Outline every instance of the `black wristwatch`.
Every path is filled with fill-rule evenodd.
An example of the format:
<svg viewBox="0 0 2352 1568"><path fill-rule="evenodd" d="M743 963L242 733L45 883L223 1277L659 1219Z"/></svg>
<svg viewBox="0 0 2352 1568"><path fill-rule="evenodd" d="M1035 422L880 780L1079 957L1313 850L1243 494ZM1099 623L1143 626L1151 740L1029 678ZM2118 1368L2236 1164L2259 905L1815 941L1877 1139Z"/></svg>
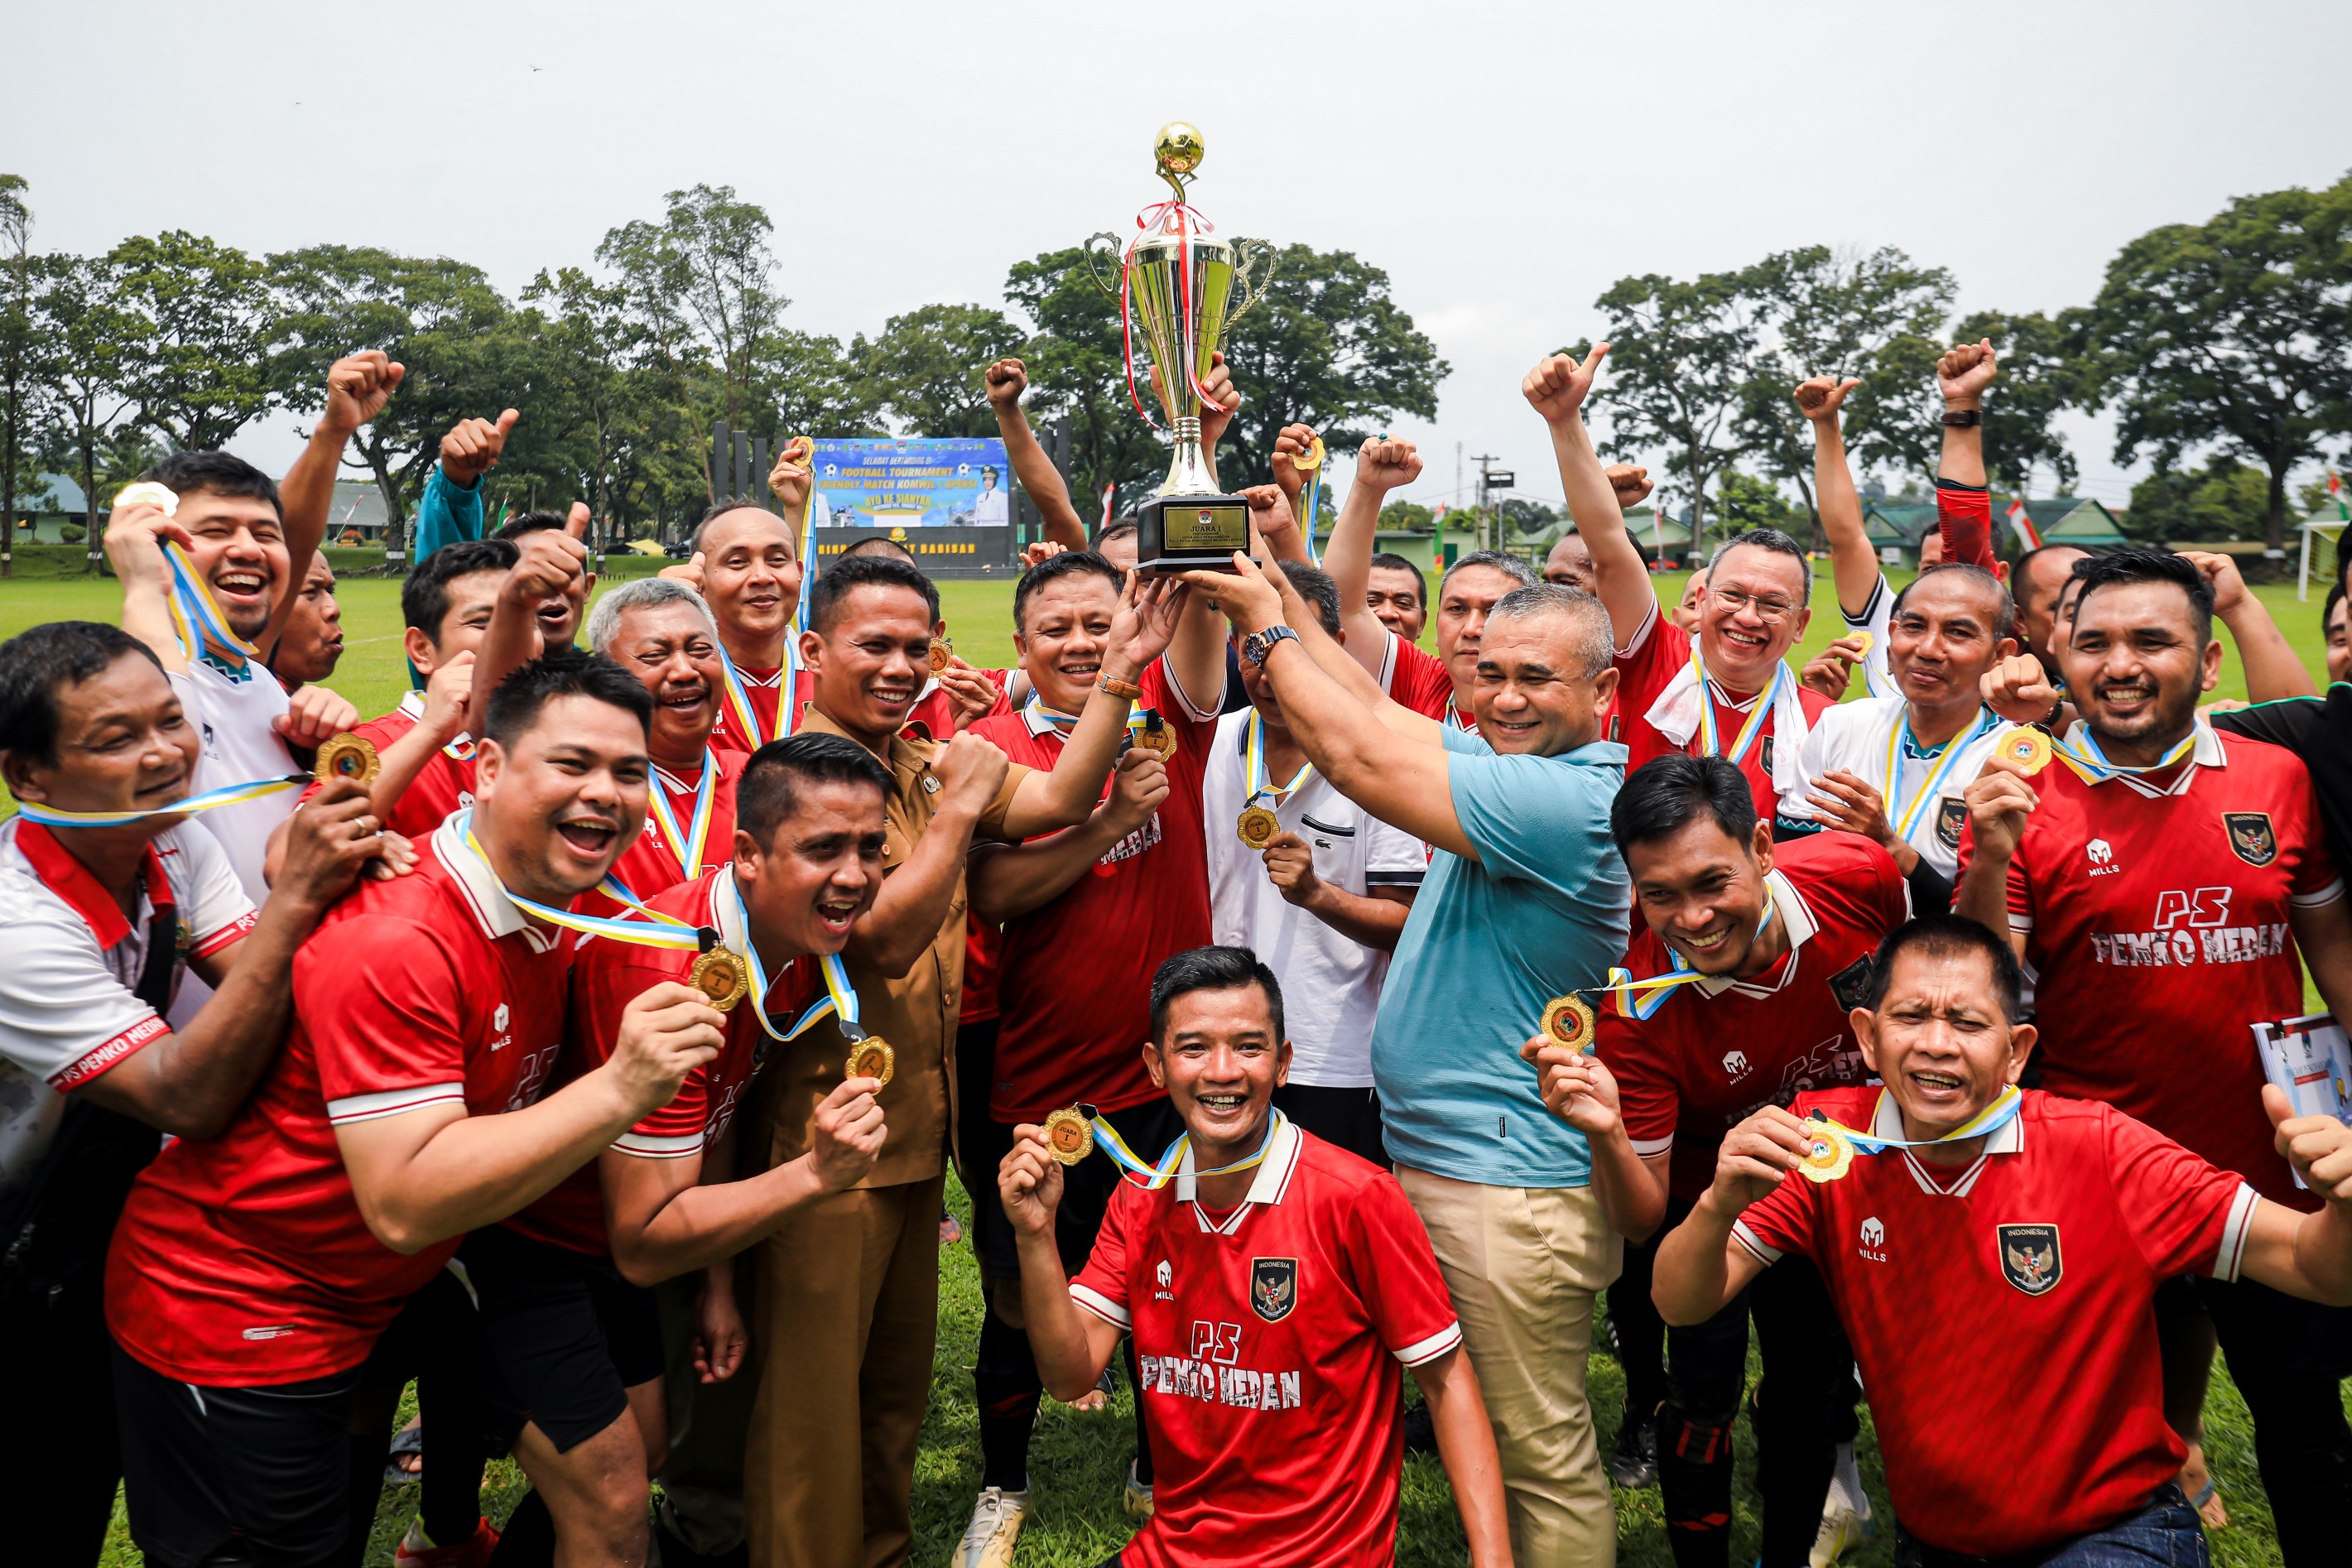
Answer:
<svg viewBox="0 0 2352 1568"><path fill-rule="evenodd" d="M1983 416L1981 408L1969 409L1947 409L1941 416L1941 424L1946 426L1958 428L1977 427L1982 425Z"/></svg>
<svg viewBox="0 0 2352 1568"><path fill-rule="evenodd" d="M1251 635L1244 639L1241 650L1242 656L1261 668L1274 646L1284 639L1297 640L1297 632L1286 625L1277 625Z"/></svg>

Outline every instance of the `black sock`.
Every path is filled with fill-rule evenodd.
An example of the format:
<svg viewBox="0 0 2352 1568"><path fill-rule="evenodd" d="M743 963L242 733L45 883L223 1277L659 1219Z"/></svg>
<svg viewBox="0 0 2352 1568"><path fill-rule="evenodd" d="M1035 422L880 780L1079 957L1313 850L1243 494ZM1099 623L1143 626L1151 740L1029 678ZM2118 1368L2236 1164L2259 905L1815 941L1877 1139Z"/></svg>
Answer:
<svg viewBox="0 0 2352 1568"><path fill-rule="evenodd" d="M503 1531L491 1559L491 1568L548 1568L554 1561L556 1536L551 1513L540 1494L534 1489L520 1498Z"/></svg>
<svg viewBox="0 0 2352 1568"><path fill-rule="evenodd" d="M1135 1477L1139 1485L1148 1487L1153 1485L1154 1472L1148 1435L1142 1384L1133 1342L1130 1338L1126 1342L1128 1373L1134 1395L1134 1420L1136 1443Z"/></svg>
<svg viewBox="0 0 2352 1568"><path fill-rule="evenodd" d="M1025 1332L1003 1322L992 1310L985 1313L973 1374L983 1462L982 1487L1019 1492L1027 1489L1026 1458L1043 1385Z"/></svg>
<svg viewBox="0 0 2352 1568"><path fill-rule="evenodd" d="M349 1512L341 1562L350 1568L359 1568L364 1562L383 1482L383 1471L389 1457L390 1436L388 1430L348 1436L347 1490Z"/></svg>

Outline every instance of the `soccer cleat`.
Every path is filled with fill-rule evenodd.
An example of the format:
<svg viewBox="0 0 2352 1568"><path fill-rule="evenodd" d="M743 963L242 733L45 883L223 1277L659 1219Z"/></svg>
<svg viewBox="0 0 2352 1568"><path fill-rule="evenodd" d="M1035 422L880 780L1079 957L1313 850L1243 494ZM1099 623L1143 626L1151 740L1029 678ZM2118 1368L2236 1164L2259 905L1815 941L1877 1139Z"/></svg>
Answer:
<svg viewBox="0 0 2352 1568"><path fill-rule="evenodd" d="M1656 1415L1638 1416L1629 1408L1622 1422L1615 1444L1604 1465L1613 1485L1625 1489L1637 1489L1659 1483Z"/></svg>
<svg viewBox="0 0 2352 1568"><path fill-rule="evenodd" d="M1874 1521L1866 1513L1858 1512L1848 1506L1833 1490L1825 1507L1809 1561L1811 1568L1832 1568L1846 1552L1875 1535Z"/></svg>
<svg viewBox="0 0 2352 1568"><path fill-rule="evenodd" d="M1137 1463L1131 1459L1127 1477L1122 1501L1123 1510L1127 1514L1142 1521L1149 1522L1155 1512L1153 1484L1139 1480Z"/></svg>
<svg viewBox="0 0 2352 1568"><path fill-rule="evenodd" d="M427 1544L421 1522L414 1521L396 1548L394 1561L396 1568L488 1568L499 1540L499 1533L484 1519L479 1521L472 1538L454 1545L437 1546Z"/></svg>
<svg viewBox="0 0 2352 1568"><path fill-rule="evenodd" d="M1017 1540L1028 1509L1028 1491L1008 1491L991 1486L979 1494L970 1525L958 1548L953 1568L1011 1568Z"/></svg>

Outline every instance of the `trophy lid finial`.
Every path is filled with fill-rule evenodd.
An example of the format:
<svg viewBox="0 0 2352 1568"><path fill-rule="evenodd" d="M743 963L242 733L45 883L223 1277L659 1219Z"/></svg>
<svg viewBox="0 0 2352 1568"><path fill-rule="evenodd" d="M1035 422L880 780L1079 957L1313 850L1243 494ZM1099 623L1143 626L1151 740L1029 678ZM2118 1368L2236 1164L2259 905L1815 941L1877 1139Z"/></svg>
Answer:
<svg viewBox="0 0 2352 1568"><path fill-rule="evenodd" d="M1163 177L1171 178L1190 175L1196 171L1204 154L1203 138L1198 129L1188 122L1175 121L1161 127L1155 139L1155 159L1157 169Z"/></svg>

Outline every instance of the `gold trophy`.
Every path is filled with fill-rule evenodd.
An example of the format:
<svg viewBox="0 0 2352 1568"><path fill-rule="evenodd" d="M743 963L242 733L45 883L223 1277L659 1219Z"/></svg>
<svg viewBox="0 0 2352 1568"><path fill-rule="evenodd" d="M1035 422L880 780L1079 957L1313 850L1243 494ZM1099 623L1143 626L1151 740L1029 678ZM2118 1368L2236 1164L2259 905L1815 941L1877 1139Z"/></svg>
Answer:
<svg viewBox="0 0 2352 1568"><path fill-rule="evenodd" d="M1086 251L1098 284L1120 300L1130 398L1148 422L1136 385L1134 350L1138 326L1149 350L1151 383L1175 447L1171 470L1157 494L1138 511L1139 571L1231 570L1233 553L1248 548L1248 506L1244 498L1221 491L1202 446L1200 416L1205 402L1203 381L1229 329L1261 296L1271 269L1272 247L1246 237L1229 244L1213 237L1213 226L1186 202L1186 187L1203 157L1203 142L1198 129L1179 121L1161 128L1155 143L1155 167L1173 195L1138 215L1139 235L1123 245L1113 233L1090 236ZM1115 289L1101 263L1116 259L1118 284Z"/></svg>

